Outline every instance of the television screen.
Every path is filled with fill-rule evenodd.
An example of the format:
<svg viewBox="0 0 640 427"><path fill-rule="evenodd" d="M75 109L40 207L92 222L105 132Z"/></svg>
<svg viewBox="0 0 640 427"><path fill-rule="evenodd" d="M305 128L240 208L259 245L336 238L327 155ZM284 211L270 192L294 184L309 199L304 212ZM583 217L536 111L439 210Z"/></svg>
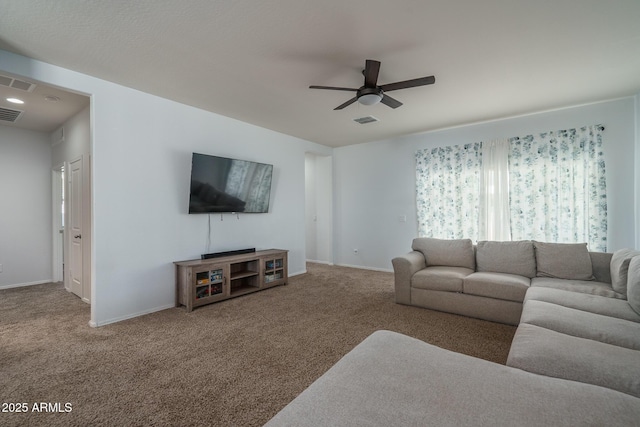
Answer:
<svg viewBox="0 0 640 427"><path fill-rule="evenodd" d="M272 165L215 156L193 153L192 160L189 213L264 213L268 212L273 169Z"/></svg>

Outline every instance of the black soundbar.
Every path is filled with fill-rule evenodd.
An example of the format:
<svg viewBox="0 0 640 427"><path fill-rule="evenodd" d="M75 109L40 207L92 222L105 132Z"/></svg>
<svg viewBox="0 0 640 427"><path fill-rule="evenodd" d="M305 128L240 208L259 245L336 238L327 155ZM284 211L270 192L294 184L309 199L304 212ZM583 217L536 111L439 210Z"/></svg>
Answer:
<svg viewBox="0 0 640 427"><path fill-rule="evenodd" d="M213 253L203 254L201 255L201 259L208 259L221 257L226 256L243 254L256 252L256 248L250 248L246 249L243 249Z"/></svg>

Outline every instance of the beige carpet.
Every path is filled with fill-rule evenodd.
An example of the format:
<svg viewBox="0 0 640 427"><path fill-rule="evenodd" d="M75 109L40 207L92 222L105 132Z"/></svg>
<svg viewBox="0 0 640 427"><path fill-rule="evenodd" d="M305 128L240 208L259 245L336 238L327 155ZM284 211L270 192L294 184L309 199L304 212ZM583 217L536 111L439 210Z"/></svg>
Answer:
<svg viewBox="0 0 640 427"><path fill-rule="evenodd" d="M183 308L175 308L100 328L89 328L90 307L58 285L41 285L0 291L0 395L2 403L28 403L27 413L0 413L0 425L94 426L101 425L172 425L260 426L269 419L364 338L379 328L397 331L449 349L504 364L515 331L514 327L396 304L393 299L393 277L391 273L309 264L308 273L289 279L291 284L199 308L188 314ZM33 412L33 405L40 402L51 403L47 406L56 412ZM71 403L71 412L63 412L66 404Z"/></svg>

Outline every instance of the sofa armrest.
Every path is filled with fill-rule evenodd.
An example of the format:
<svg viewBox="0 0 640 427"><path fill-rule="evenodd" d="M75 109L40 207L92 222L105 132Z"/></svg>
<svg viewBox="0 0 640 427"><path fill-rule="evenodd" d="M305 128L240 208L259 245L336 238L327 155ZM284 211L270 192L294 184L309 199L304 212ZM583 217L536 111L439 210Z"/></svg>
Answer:
<svg viewBox="0 0 640 427"><path fill-rule="evenodd" d="M397 303L409 305L411 303L410 296L410 284L412 276L419 270L426 268L426 261L423 254L417 251L413 251L405 255L394 258L392 261L394 271L395 285L395 300Z"/></svg>
<svg viewBox="0 0 640 427"><path fill-rule="evenodd" d="M612 282L610 270L610 265L613 254L612 253L596 252L589 252L590 257L591 259L593 274L597 281L611 284Z"/></svg>

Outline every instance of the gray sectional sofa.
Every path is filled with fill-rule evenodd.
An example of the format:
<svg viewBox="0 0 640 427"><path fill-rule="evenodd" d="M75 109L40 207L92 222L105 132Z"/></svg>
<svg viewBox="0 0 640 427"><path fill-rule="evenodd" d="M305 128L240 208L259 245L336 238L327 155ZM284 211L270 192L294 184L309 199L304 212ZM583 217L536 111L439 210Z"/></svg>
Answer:
<svg viewBox="0 0 640 427"><path fill-rule="evenodd" d="M640 426L640 251L626 249L609 253L588 252L585 245L568 245L533 242L480 242L475 247L467 240L414 239L412 253L393 260L397 302L518 325L506 366L451 352L394 332L377 331L356 347L271 420L267 426L339 425L343 426L382 425L492 426L499 425L537 426L579 426L583 425Z"/></svg>
<svg viewBox="0 0 640 427"><path fill-rule="evenodd" d="M612 254L587 251L587 244L556 244L527 241L504 242L480 241L475 247L470 239L448 240L425 238L416 238L412 244L412 252L393 259L396 302L514 325L518 325L526 292L532 287L547 287L623 299L627 293L618 292L611 284L610 266Z"/></svg>

